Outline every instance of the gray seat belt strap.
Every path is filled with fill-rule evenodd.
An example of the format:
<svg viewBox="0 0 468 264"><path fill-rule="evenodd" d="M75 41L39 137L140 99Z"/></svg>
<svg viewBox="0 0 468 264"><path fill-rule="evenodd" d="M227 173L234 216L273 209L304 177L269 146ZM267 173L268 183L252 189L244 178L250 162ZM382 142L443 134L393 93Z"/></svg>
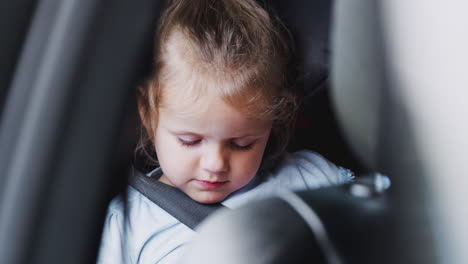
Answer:
<svg viewBox="0 0 468 264"><path fill-rule="evenodd" d="M164 184L154 177L148 176L134 169L129 178L130 185L150 200L187 226L193 230L199 224L208 216L217 210L226 207L220 203L210 204L201 204L191 199L190 197L180 190L174 187Z"/></svg>

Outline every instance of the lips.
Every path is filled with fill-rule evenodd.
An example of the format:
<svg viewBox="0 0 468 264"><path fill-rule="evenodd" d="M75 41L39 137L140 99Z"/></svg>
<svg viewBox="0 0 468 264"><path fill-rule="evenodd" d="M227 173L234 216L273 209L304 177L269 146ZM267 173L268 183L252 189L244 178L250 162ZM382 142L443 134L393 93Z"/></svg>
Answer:
<svg viewBox="0 0 468 264"><path fill-rule="evenodd" d="M209 181L199 180L195 180L196 183L204 189L212 190L217 189L218 189L224 186L228 181Z"/></svg>

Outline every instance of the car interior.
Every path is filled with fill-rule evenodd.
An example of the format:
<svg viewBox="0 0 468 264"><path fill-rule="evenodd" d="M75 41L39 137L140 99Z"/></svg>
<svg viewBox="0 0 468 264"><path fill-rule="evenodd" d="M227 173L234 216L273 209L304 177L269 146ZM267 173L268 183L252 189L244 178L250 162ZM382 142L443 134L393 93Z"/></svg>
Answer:
<svg viewBox="0 0 468 264"><path fill-rule="evenodd" d="M462 2L449 4L438 1L401 1L342 0L296 1L265 0L259 2L283 21L294 38L297 79L296 87L301 103L290 150L309 149L320 153L333 162L356 172L356 181L351 184L295 193L255 202L235 210L221 210L213 214L197 228L200 236L186 257L186 263L212 263L199 253L208 250L220 255L210 260L225 263L464 263L468 260L464 246L468 241L466 194L468 167L468 114L467 99L468 21L463 11L468 5ZM96 261L103 223L109 201L117 194L124 191L132 167L146 173L151 167L134 152L139 130L135 96L137 86L151 72L153 35L157 20L167 1L75 0L62 1L44 0L0 1L0 209L0 263L92 263ZM214 234L221 234L223 239L213 239Z"/></svg>

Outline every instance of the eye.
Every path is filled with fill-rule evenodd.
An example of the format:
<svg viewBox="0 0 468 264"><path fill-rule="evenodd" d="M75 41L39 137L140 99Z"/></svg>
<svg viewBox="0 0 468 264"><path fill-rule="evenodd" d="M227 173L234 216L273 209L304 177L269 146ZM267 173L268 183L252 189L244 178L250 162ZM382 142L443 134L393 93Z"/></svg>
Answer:
<svg viewBox="0 0 468 264"><path fill-rule="evenodd" d="M177 138L179 143L183 146L189 147L194 146L195 146L201 142L201 139L191 140L184 139L180 138Z"/></svg>
<svg viewBox="0 0 468 264"><path fill-rule="evenodd" d="M256 141L246 144L241 144L237 143L234 141L230 141L230 143L229 144L231 149L235 150L244 151L248 151L252 149L256 142Z"/></svg>

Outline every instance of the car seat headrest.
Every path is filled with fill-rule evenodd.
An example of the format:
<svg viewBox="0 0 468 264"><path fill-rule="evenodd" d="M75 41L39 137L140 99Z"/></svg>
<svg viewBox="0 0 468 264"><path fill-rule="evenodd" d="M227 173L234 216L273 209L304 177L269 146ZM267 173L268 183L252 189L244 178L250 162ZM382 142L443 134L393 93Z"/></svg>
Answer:
<svg viewBox="0 0 468 264"><path fill-rule="evenodd" d="M315 1L295 1L291 2L279 0L267 2L274 10L290 31L295 41L295 60L300 69L298 69L299 81L297 85L298 93L303 96L311 95L317 89L328 79L329 69L329 34L331 2L323 0Z"/></svg>

